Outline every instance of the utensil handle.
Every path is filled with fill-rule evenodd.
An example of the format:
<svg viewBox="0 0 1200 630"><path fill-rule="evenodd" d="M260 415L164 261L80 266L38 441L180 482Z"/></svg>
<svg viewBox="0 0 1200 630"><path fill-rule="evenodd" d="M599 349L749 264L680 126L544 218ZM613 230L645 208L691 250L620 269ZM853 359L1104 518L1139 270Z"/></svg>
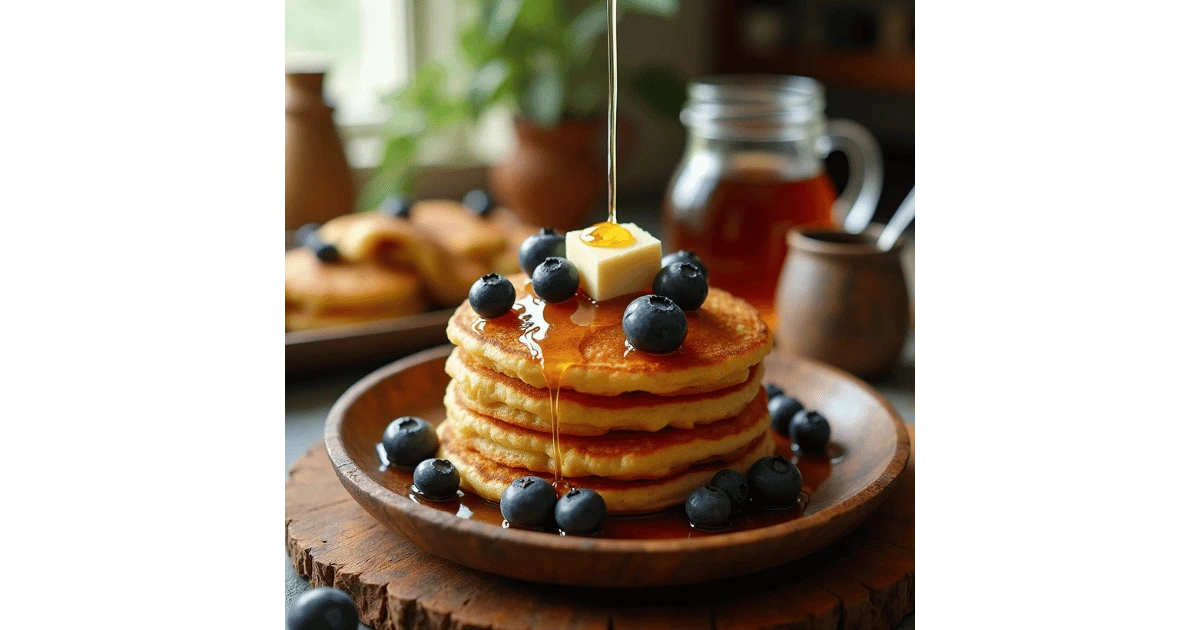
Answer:
<svg viewBox="0 0 1200 630"><path fill-rule="evenodd" d="M828 122L827 131L832 151L842 151L849 161L849 177L845 190L833 204L834 219L842 223L846 232L861 233L870 222L879 201L883 180L883 161L879 145L871 133L861 124L845 119L835 119Z"/></svg>
<svg viewBox="0 0 1200 630"><path fill-rule="evenodd" d="M915 186L900 204L893 216L883 230L877 243L880 249L886 251L891 249L903 232L915 217Z"/></svg>

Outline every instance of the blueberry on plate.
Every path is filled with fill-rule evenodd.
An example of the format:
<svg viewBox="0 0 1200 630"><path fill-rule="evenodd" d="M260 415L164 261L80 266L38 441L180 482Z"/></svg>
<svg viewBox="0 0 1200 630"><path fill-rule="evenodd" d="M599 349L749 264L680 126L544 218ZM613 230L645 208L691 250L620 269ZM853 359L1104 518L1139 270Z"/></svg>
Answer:
<svg viewBox="0 0 1200 630"><path fill-rule="evenodd" d="M771 397L768 401L768 410L771 417L771 426L778 433L785 436L789 434L790 423L795 414L804 410L802 403L793 397L785 395Z"/></svg>
<svg viewBox="0 0 1200 630"><path fill-rule="evenodd" d="M653 290L655 294L669 298L684 311L693 311L699 309L706 299L708 292L708 284L705 276L696 264L685 262L675 262L659 270L653 282Z"/></svg>
<svg viewBox="0 0 1200 630"><path fill-rule="evenodd" d="M391 464L403 467L412 467L429 458L433 457L439 446L437 435L431 424L422 418L407 416L392 421L385 429L382 439L383 447Z"/></svg>
<svg viewBox="0 0 1200 630"><path fill-rule="evenodd" d="M764 386L767 392L767 395L769 400L777 396L781 395L786 393L780 387L775 384L771 383L765 383Z"/></svg>
<svg viewBox="0 0 1200 630"><path fill-rule="evenodd" d="M398 218L409 218L412 207L412 202L406 195L389 195L381 204L380 211L388 215Z"/></svg>
<svg viewBox="0 0 1200 630"><path fill-rule="evenodd" d="M297 230L297 237L301 246L308 248L313 251L317 258L323 262L336 262L339 258L339 253L336 246L323 240L318 233L319 226L315 224L308 224Z"/></svg>
<svg viewBox="0 0 1200 630"><path fill-rule="evenodd" d="M488 193L481 189L475 189L470 191L463 197L462 204L480 217L486 216L495 205L494 201Z"/></svg>
<svg viewBox="0 0 1200 630"><path fill-rule="evenodd" d="M824 454L831 435L831 428L826 418L817 411L801 411L792 416L789 433L791 439L803 453L812 454Z"/></svg>
<svg viewBox="0 0 1200 630"><path fill-rule="evenodd" d="M532 277L533 288L539 297L549 303L559 303L571 299L576 293L579 287L580 277L578 270L575 265L563 257L552 256L547 258L535 268Z"/></svg>
<svg viewBox="0 0 1200 630"><path fill-rule="evenodd" d="M663 257L661 263L662 267L666 267L675 262L683 262L690 263L697 266L707 280L707 269L698 256L689 250L680 250Z"/></svg>
<svg viewBox="0 0 1200 630"><path fill-rule="evenodd" d="M791 507L796 504L802 485L802 477L798 468L787 459L779 456L759 458L748 471L747 478L752 497L764 507L773 508Z"/></svg>
<svg viewBox="0 0 1200 630"><path fill-rule="evenodd" d="M511 310L516 298L515 288L508 279L495 273L490 273L483 276L473 284L469 292L468 301L477 314L488 319L498 317L507 313Z"/></svg>
<svg viewBox="0 0 1200 630"><path fill-rule="evenodd" d="M691 523L696 527L702 529L720 529L726 527L732 514L732 504L728 495L720 489L714 486L706 486L697 489L690 493L685 503L685 511Z"/></svg>
<svg viewBox="0 0 1200 630"><path fill-rule="evenodd" d="M527 237L522 243L519 250L519 261L521 269L527 274L532 277L535 269L549 257L555 257L566 258L565 237L556 233L552 228L544 227L539 233Z"/></svg>
<svg viewBox="0 0 1200 630"><path fill-rule="evenodd" d="M443 459L436 459L430 458L419 463L413 472L414 484L421 496L436 501L443 501L456 498L460 480L459 473L450 461Z"/></svg>
<svg viewBox="0 0 1200 630"><path fill-rule="evenodd" d="M622 319L623 330L629 343L636 349L655 354L665 354L680 349L686 337L688 327L686 314L669 298L658 295L648 295L636 298L626 307Z"/></svg>
<svg viewBox="0 0 1200 630"><path fill-rule="evenodd" d="M511 526L527 529L541 529L553 521L557 498L554 488L545 479L535 476L526 476L513 481L501 495L500 506L502 515Z"/></svg>
<svg viewBox="0 0 1200 630"><path fill-rule="evenodd" d="M286 615L286 630L357 630L359 623L356 607L351 597L345 592L330 587L323 587L313 589L301 595L293 602Z"/></svg>
<svg viewBox="0 0 1200 630"><path fill-rule="evenodd" d="M322 224L313 222L303 225L295 231L295 242L301 246L306 246L308 239L318 231Z"/></svg>
<svg viewBox="0 0 1200 630"><path fill-rule="evenodd" d="M606 504L602 496L590 489L572 489L556 502L554 512L555 522L561 531L569 535L591 535L599 533L602 524L607 512Z"/></svg>
<svg viewBox="0 0 1200 630"><path fill-rule="evenodd" d="M746 505L750 497L750 492L747 480L740 472L732 469L725 469L716 473L709 484L723 491L729 496L733 510L738 511Z"/></svg>

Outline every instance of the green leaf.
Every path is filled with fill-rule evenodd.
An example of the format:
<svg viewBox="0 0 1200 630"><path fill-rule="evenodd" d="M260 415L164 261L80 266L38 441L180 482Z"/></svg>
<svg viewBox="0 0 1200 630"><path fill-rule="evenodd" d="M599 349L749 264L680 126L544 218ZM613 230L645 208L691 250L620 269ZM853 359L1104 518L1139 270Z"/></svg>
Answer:
<svg viewBox="0 0 1200 630"><path fill-rule="evenodd" d="M598 39L607 32L607 13L606 6L602 3L589 6L570 23L568 36L569 48L572 62L579 66L585 65L590 57Z"/></svg>
<svg viewBox="0 0 1200 630"><path fill-rule="evenodd" d="M662 17L674 17L678 12L679 7L678 0L618 0L618 7L627 9L631 11Z"/></svg>
<svg viewBox="0 0 1200 630"><path fill-rule="evenodd" d="M495 0L490 11L483 12L483 19L486 31L486 38L489 42L496 43L504 41L508 36L521 8L522 0Z"/></svg>
<svg viewBox="0 0 1200 630"><path fill-rule="evenodd" d="M381 161L359 196L358 205L360 209L369 209L377 207L387 195L398 193L411 193L415 172L415 160L418 143L417 137L405 135L390 138L387 144Z"/></svg>
<svg viewBox="0 0 1200 630"><path fill-rule="evenodd" d="M550 27L557 21L557 0L523 0L515 21L526 28L536 31Z"/></svg>
<svg viewBox="0 0 1200 630"><path fill-rule="evenodd" d="M473 116L478 116L487 108L499 100L504 94L510 78L509 64L503 59L494 59L484 65L472 75L467 90L467 100Z"/></svg>
<svg viewBox="0 0 1200 630"><path fill-rule="evenodd" d="M661 66L652 66L636 72L632 82L633 92L643 104L656 113L668 118L677 119L686 99L686 82L681 74L669 68Z"/></svg>
<svg viewBox="0 0 1200 630"><path fill-rule="evenodd" d="M568 109L572 115L580 117L590 116L598 110L605 93L598 81L584 80L576 84L571 90L568 105Z"/></svg>
<svg viewBox="0 0 1200 630"><path fill-rule="evenodd" d="M459 35L459 44L465 58L472 66L479 66L495 55L495 48L487 39L484 27L481 23L475 22L464 26Z"/></svg>
<svg viewBox="0 0 1200 630"><path fill-rule="evenodd" d="M561 118L564 99L565 81L559 70L547 64L542 67L535 68L530 82L521 99L521 108L523 113L541 125L547 127L556 126Z"/></svg>

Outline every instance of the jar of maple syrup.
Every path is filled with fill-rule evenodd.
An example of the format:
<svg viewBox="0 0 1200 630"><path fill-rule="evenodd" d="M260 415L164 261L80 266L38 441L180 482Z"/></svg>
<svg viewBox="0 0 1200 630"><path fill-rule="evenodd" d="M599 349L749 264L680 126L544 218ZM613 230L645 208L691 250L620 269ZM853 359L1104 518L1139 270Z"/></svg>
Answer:
<svg viewBox="0 0 1200 630"><path fill-rule="evenodd" d="M733 75L704 78L689 85L688 101L680 117L690 132L685 153L665 193L663 223L669 251L688 249L699 255L708 269L710 283L752 302L773 325L772 299L787 252L786 235L792 227L833 229L840 226L848 215L864 225L877 205L882 182L882 160L877 143L865 127L847 120L826 121L823 85L811 78L775 75ZM840 198L825 170L823 159L834 149L846 153L851 171L846 189Z"/></svg>

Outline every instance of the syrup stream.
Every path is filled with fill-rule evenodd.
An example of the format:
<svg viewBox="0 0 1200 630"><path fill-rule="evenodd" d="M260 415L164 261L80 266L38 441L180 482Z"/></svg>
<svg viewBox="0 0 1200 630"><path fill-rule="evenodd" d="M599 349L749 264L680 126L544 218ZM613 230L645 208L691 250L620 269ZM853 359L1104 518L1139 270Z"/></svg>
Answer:
<svg viewBox="0 0 1200 630"><path fill-rule="evenodd" d="M608 189L608 223L617 225L616 214L616 173L615 169L616 153L616 119L617 97L616 38L616 0L607 0L608 33L607 64L608 75L607 114L607 167Z"/></svg>

